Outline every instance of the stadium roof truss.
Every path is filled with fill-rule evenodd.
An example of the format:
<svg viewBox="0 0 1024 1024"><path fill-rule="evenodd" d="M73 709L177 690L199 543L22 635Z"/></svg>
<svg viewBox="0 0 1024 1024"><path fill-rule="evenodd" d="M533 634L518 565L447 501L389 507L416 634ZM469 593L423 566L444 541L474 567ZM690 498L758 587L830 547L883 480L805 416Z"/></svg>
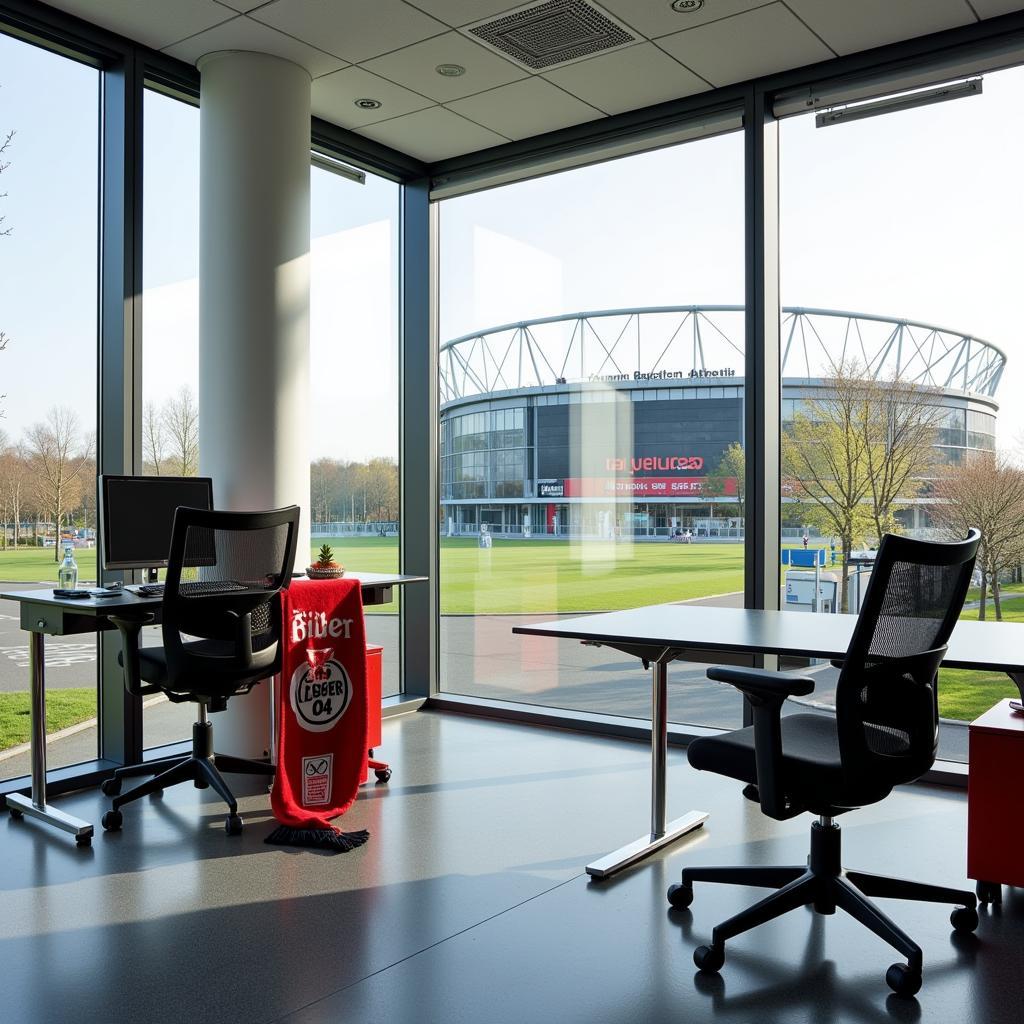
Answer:
<svg viewBox="0 0 1024 1024"><path fill-rule="evenodd" d="M581 382L610 382L742 376L744 363L745 308L733 304L623 309L576 313L503 325L447 341L441 345L439 367L442 404L478 395ZM910 320L834 310L784 306L781 324L783 378L821 379L831 377L840 365L860 367L866 377L881 380L897 379L925 387L951 389L994 397L1007 359L998 347L972 335Z"/></svg>

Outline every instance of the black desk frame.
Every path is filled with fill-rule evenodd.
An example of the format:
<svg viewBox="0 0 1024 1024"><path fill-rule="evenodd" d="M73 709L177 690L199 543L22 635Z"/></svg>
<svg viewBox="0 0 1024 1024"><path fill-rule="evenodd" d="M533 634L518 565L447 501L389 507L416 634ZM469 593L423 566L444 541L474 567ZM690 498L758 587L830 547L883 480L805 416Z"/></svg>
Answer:
<svg viewBox="0 0 1024 1024"><path fill-rule="evenodd" d="M87 634L115 628L109 620L111 615L145 618L153 616L153 622L160 623L162 604L161 597L143 597L127 591L112 597L71 600L56 597L51 589L2 592L0 597L19 602L21 628L29 633L30 689L30 737L31 789L29 794L9 793L5 799L9 811L15 819L27 815L72 835L80 847L90 845L94 832L93 824L68 814L47 802L45 652L45 637ZM364 606L391 603L393 586L425 580L425 577L370 573L352 575L360 580Z"/></svg>

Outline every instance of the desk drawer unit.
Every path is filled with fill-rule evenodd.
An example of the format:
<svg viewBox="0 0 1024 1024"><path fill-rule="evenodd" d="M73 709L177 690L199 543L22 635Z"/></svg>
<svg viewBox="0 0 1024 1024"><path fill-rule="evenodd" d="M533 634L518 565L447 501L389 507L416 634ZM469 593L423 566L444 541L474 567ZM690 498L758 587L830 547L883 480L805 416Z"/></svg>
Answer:
<svg viewBox="0 0 1024 1024"><path fill-rule="evenodd" d="M1024 886L1024 716L1011 711L1008 700L1003 700L969 726L968 850L968 875L979 882L979 896L987 889L989 895L998 901L1000 884Z"/></svg>

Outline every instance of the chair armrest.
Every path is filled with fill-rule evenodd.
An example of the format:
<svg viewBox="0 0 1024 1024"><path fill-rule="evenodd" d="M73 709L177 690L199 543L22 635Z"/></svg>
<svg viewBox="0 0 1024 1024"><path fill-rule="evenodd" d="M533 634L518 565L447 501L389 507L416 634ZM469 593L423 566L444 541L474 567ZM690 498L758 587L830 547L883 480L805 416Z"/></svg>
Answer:
<svg viewBox="0 0 1024 1024"><path fill-rule="evenodd" d="M758 799L762 810L765 814L778 820L784 820L802 812L802 808L787 803L782 783L783 767L781 728L781 707L788 696L808 696L814 689L814 681L808 677L794 676L769 670L717 666L706 671L711 680L729 683L742 691L749 700L753 716L756 787Z"/></svg>
<svg viewBox="0 0 1024 1024"><path fill-rule="evenodd" d="M141 677L139 654L139 635L143 626L151 624L155 621L155 616L149 612L137 617L125 618L118 616L110 616L110 620L119 630L122 640L122 656L124 672L124 684L127 691L136 696L146 696L161 692L160 688L154 685L144 683Z"/></svg>
<svg viewBox="0 0 1024 1024"><path fill-rule="evenodd" d="M814 680L809 677L791 675L770 670L727 666L717 666L707 670L707 675L710 679L731 684L750 696L777 699L780 703L788 696L806 696L814 691Z"/></svg>

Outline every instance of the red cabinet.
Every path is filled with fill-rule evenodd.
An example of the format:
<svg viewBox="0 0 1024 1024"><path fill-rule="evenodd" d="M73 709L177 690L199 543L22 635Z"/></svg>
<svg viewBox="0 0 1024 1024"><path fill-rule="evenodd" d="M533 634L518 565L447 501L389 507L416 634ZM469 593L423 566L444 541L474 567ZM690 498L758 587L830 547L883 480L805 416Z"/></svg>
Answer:
<svg viewBox="0 0 1024 1024"><path fill-rule="evenodd" d="M974 721L969 728L968 851L968 875L978 882L978 896L984 902L999 901L1001 884L1024 886L1024 715L1011 711L1009 700L1004 700Z"/></svg>

